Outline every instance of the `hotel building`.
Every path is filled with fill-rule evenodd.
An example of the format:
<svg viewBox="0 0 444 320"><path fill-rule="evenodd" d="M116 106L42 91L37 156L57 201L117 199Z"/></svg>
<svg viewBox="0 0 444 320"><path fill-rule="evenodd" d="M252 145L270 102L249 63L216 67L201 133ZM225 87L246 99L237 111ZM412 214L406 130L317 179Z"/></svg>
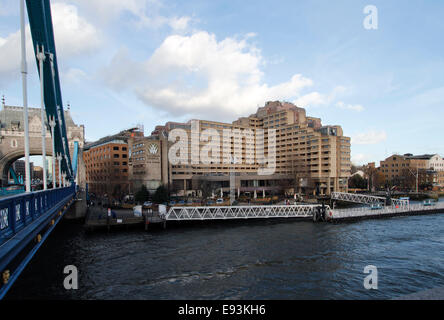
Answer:
<svg viewBox="0 0 444 320"><path fill-rule="evenodd" d="M202 195L202 185L214 192L229 192L230 173L235 175L235 187L238 193L254 193L271 195L296 193L308 195L319 194L329 194L333 191L347 191L347 182L351 172L350 151L350 138L344 136L341 126L323 126L319 118L308 117L305 110L290 103L275 101L267 104L248 117L242 117L231 123L202 120L192 120L186 123L169 122L162 126L157 126L150 137L132 137L127 141L130 150L129 165L129 178L136 190L144 183L151 192L160 185L166 185L174 195ZM182 129L188 140L186 154L179 153L182 161L178 163L172 162L170 148L177 142L170 137L174 129ZM265 175L259 171L265 166L258 163L263 159L271 159L267 164L275 169ZM202 161L202 151L210 149L210 161ZM270 149L275 140L275 159L272 159ZM232 136L223 135L226 130L231 130ZM275 130L275 135L268 130Z"/></svg>

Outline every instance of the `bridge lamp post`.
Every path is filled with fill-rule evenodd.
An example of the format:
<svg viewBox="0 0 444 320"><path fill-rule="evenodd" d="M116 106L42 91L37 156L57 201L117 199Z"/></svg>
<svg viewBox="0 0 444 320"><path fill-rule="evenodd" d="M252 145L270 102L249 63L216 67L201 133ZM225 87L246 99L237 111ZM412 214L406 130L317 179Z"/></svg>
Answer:
<svg viewBox="0 0 444 320"><path fill-rule="evenodd" d="M25 158L26 192L31 192L31 180L29 152L29 127L28 114L27 91L27 75L26 52L26 48L25 25L25 18L24 14L25 8L24 0L20 0L20 9L21 31L21 68L22 78L23 96L24 118L24 130Z"/></svg>
<svg viewBox="0 0 444 320"><path fill-rule="evenodd" d="M55 148L55 142L54 129L56 124L54 116L50 116L49 119L49 124L51 129L52 143L52 171L53 189L57 188L56 187L56 176L55 163L56 159Z"/></svg>
<svg viewBox="0 0 444 320"><path fill-rule="evenodd" d="M62 185L62 180L61 176L62 178L61 171L61 163L62 157L60 153L58 153L57 156L59 171L59 187L63 186Z"/></svg>
<svg viewBox="0 0 444 320"><path fill-rule="evenodd" d="M66 187L66 173L64 172L62 173L63 183L63 187Z"/></svg>
<svg viewBox="0 0 444 320"><path fill-rule="evenodd" d="M416 169L417 169L416 175L414 174L410 168L409 169L410 173L416 178L416 193L420 192L419 191L418 185L419 183L418 184L419 176L419 168L418 165Z"/></svg>
<svg viewBox="0 0 444 320"><path fill-rule="evenodd" d="M238 162L236 157L232 155L230 155L230 161L232 165L230 168L230 205L234 205L233 204L235 200L235 183L236 179L235 174L235 166Z"/></svg>
<svg viewBox="0 0 444 320"><path fill-rule="evenodd" d="M46 127L45 120L44 91L44 77L43 64L46 58L44 52L44 47L42 44L40 51L37 46L37 58L39 62L40 76L41 101L41 112L42 134L42 151L43 173L43 178L44 190L47 190L47 174L46 151Z"/></svg>

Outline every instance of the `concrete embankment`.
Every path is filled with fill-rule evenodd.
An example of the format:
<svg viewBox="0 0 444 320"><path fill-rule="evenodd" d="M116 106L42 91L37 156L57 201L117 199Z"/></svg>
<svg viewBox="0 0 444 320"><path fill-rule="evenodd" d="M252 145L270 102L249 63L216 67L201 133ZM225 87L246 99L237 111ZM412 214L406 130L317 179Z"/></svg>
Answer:
<svg viewBox="0 0 444 320"><path fill-rule="evenodd" d="M149 225L165 223L164 222L157 213L145 208L142 216L135 216L133 210L127 209L110 209L97 205L88 207L88 212L85 223L85 227L89 230L104 229L111 230L111 229L124 227L128 228L132 226L144 226L146 231Z"/></svg>
<svg viewBox="0 0 444 320"><path fill-rule="evenodd" d="M65 215L65 219L72 220L80 219L84 219L86 216L87 212L87 208L86 193L84 192L79 192L75 201L69 210Z"/></svg>

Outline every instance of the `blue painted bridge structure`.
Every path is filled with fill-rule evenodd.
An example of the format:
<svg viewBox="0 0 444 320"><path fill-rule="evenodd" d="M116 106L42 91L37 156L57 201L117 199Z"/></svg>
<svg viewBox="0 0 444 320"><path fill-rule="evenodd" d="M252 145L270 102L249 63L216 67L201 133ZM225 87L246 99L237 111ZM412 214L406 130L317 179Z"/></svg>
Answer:
<svg viewBox="0 0 444 320"><path fill-rule="evenodd" d="M34 192L8 197L0 200L0 269L2 272L2 282L0 285L0 298L1 300L57 224L74 202L76 193L76 185L72 184L70 187L54 189L44 191Z"/></svg>
<svg viewBox="0 0 444 320"><path fill-rule="evenodd" d="M61 171L66 173L67 180L72 182L75 178L71 161L64 115L56 52L50 4L50 0L26 0L28 15L37 67L41 79L43 76L44 90L44 100L46 115L48 123L52 117L55 121L54 139L55 149L55 153L62 155L61 167ZM37 58L37 53L43 51L45 57L43 64L43 73L40 73L39 62Z"/></svg>
<svg viewBox="0 0 444 320"><path fill-rule="evenodd" d="M26 0L26 5L39 75L44 85L44 102L47 121L55 120L54 133L52 137L55 149L55 153L61 156L60 167L65 174L69 186L42 191L25 193L0 199L0 299L4 297L14 282L18 277L57 224L74 202L76 195L76 184L74 183L76 167L76 160L73 165L70 155L65 123L54 36L50 4L50 0ZM39 63L37 52L43 52L45 58L43 64L43 72L40 72Z"/></svg>

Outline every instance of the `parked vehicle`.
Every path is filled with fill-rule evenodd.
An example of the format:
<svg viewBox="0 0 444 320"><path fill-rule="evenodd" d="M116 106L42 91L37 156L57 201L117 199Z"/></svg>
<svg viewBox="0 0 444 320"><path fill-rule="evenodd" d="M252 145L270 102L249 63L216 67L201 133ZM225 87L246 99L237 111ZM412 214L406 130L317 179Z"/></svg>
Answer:
<svg viewBox="0 0 444 320"><path fill-rule="evenodd" d="M382 210L383 208L381 204L372 204L371 206L371 210Z"/></svg>
<svg viewBox="0 0 444 320"><path fill-rule="evenodd" d="M427 201L426 199L423 203L424 206L432 206L436 204L431 200L429 198Z"/></svg>

